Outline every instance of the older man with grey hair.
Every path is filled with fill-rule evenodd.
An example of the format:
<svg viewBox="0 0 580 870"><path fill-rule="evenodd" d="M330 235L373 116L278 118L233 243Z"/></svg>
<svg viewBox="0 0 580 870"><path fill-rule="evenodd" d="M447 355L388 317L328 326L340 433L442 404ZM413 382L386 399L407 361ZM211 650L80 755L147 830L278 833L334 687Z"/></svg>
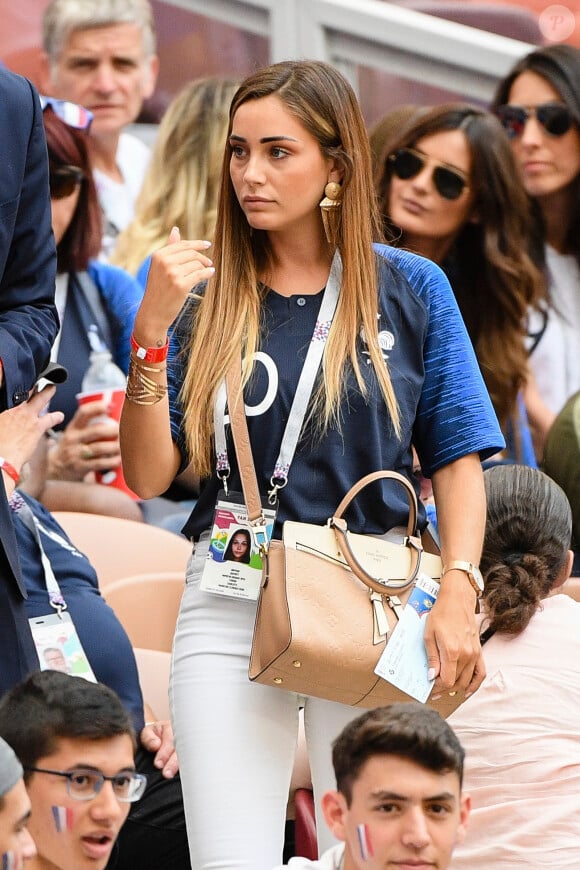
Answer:
<svg viewBox="0 0 580 870"><path fill-rule="evenodd" d="M0 737L0 866L5 870L19 870L25 861L36 855L35 844L27 828L31 805L23 781L23 769L11 747Z"/></svg>
<svg viewBox="0 0 580 870"><path fill-rule="evenodd" d="M136 200L149 159L149 148L140 140L124 131L127 126L136 120L144 101L153 94L157 78L158 62L152 12L149 0L51 0L43 17L42 89L52 96L79 104L90 110L94 116L89 139L92 164L104 218L103 254L105 258L113 248L118 234L132 219Z"/></svg>

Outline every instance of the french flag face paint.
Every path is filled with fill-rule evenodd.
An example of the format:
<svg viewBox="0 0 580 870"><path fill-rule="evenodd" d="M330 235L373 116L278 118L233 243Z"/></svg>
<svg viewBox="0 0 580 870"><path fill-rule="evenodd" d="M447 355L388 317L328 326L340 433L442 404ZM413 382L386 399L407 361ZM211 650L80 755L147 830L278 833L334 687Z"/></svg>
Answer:
<svg viewBox="0 0 580 870"><path fill-rule="evenodd" d="M17 859L16 855L13 851L9 851L4 853L3 852L1 866L3 870L18 870L19 865Z"/></svg>
<svg viewBox="0 0 580 870"><path fill-rule="evenodd" d="M57 832L60 833L66 832L72 829L74 818L72 809L70 808L59 806L52 806L52 812Z"/></svg>
<svg viewBox="0 0 580 870"><path fill-rule="evenodd" d="M371 840L367 824L362 823L357 826L357 832L361 857L363 861L367 861L374 856Z"/></svg>

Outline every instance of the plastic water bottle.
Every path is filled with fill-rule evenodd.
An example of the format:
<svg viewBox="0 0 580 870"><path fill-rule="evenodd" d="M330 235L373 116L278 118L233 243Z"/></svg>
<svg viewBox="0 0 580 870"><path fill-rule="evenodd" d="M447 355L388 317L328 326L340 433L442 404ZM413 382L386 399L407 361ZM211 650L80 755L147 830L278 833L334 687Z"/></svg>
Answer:
<svg viewBox="0 0 580 870"><path fill-rule="evenodd" d="M81 392L77 397L80 405L96 401L101 401L106 403L108 410L107 414L94 417L90 422L94 424L111 421L119 422L125 395L126 379L124 372L114 363L110 350L99 339L96 327L90 327L88 334L89 340L92 348L89 360L89 366L82 381ZM123 490L133 498L137 499L136 495L129 489L124 479L121 467L107 471L95 472L95 478L100 483Z"/></svg>
<svg viewBox="0 0 580 870"><path fill-rule="evenodd" d="M107 349L97 351L93 350L90 355L89 366L82 380L82 394L94 394L112 390L125 390L126 382L126 377L120 368L113 362L111 352Z"/></svg>
<svg viewBox="0 0 580 870"><path fill-rule="evenodd" d="M95 326L88 329L88 336L91 347L91 352L89 360L89 366L82 381L82 394L93 394L111 390L125 390L126 378L123 372L113 361L111 352L100 340Z"/></svg>

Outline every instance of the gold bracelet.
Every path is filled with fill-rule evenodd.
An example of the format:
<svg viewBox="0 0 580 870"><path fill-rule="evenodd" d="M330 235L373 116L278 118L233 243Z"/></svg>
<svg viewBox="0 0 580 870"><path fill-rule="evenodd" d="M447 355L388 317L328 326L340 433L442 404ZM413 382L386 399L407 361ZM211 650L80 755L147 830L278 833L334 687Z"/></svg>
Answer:
<svg viewBox="0 0 580 870"><path fill-rule="evenodd" d="M138 362L131 356L125 396L127 400L135 404L142 405L154 405L161 401L167 394L167 385L158 383L146 375L145 371L158 373L166 371L166 367L153 367L144 365L140 360Z"/></svg>

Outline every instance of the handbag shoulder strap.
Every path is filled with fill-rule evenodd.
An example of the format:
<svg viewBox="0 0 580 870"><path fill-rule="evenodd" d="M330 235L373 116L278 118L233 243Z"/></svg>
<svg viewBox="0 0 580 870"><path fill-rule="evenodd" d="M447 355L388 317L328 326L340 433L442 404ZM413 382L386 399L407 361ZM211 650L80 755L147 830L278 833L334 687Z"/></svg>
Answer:
<svg viewBox="0 0 580 870"><path fill-rule="evenodd" d="M235 451L246 505L250 522L257 520L262 515L262 507L251 448L244 406L241 372L241 360L236 360L226 374L226 385L231 428Z"/></svg>

